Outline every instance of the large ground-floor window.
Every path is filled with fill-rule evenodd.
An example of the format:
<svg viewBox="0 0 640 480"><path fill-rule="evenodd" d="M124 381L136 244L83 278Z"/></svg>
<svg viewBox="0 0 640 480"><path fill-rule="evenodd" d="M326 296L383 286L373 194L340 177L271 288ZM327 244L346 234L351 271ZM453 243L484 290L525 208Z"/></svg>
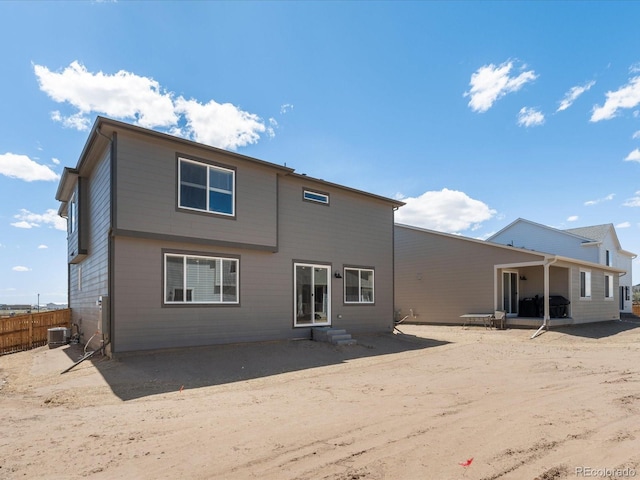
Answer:
<svg viewBox="0 0 640 480"><path fill-rule="evenodd" d="M344 293L344 302L348 304L369 304L374 303L374 270L367 268L356 268L346 267L344 270L344 284L345 288Z"/></svg>
<svg viewBox="0 0 640 480"><path fill-rule="evenodd" d="M239 304L238 278L239 266L239 260L234 258L225 258L194 255L172 254L166 253L164 257L164 304Z"/></svg>

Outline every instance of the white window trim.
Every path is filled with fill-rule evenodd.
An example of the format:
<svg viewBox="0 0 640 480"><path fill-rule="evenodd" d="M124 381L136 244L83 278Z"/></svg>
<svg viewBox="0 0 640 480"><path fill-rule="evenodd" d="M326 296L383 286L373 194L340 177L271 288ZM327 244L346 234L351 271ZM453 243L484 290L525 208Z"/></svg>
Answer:
<svg viewBox="0 0 640 480"><path fill-rule="evenodd" d="M236 194L236 171L232 169L200 162L185 158L179 156L178 161L178 207L181 209L233 217L235 216ZM207 168L207 172L206 179L207 183L206 188L206 209L201 209L182 205L181 192L181 163L183 162L190 163ZM229 193L228 191L216 188L210 186L210 177L209 173L211 169L231 173L232 177L231 204L231 213L223 212L212 210L211 211L209 203L210 201L209 192L214 191L224 193ZM185 183L189 185L200 188L200 185Z"/></svg>
<svg viewBox="0 0 640 480"><path fill-rule="evenodd" d="M592 296L592 286L591 271L586 269L580 269L579 280L579 292L581 300L591 300ZM585 294L583 297L582 294L581 281L582 273L586 274L585 275Z"/></svg>
<svg viewBox="0 0 640 480"><path fill-rule="evenodd" d="M303 189L303 199L307 201L318 203L326 205L329 205L329 196L328 194L315 191L308 189Z"/></svg>
<svg viewBox="0 0 640 480"><path fill-rule="evenodd" d="M239 258L226 257L197 255L173 253L165 253L163 263L163 275L164 279L163 290L163 305L238 305L240 301ZM235 284L236 290L236 299L233 301L225 301L222 291L219 301L202 301L198 302L184 300L188 296L183 294L183 301L167 301L167 257L180 257L183 261L183 279L182 292L193 291L193 288L188 288L186 284L187 278L186 268L187 268L186 258L194 258L218 261L230 261L235 262L235 266L236 280ZM224 288L224 269L220 267L218 280L221 290Z"/></svg>
<svg viewBox="0 0 640 480"><path fill-rule="evenodd" d="M345 278L344 285L344 294L343 298L345 304L354 305L370 305L375 303L375 270L372 268L346 267L344 269L343 277ZM347 270L358 271L358 283L359 301L347 301L347 295L346 274ZM372 276L372 300L364 300L362 293L361 272L364 271L371 272Z"/></svg>

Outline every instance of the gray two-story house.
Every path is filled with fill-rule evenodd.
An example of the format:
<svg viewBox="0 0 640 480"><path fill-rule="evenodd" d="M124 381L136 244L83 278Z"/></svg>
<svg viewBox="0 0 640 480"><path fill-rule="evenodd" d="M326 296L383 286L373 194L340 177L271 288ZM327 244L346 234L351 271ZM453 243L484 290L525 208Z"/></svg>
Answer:
<svg viewBox="0 0 640 480"><path fill-rule="evenodd" d="M393 327L394 212L402 202L302 175L293 169L99 116L96 121L75 168L65 168L55 198L61 202L59 212L68 222L69 306L82 343L103 346L110 355L139 350L279 339L309 338L313 326L335 326L354 333L391 331Z"/></svg>

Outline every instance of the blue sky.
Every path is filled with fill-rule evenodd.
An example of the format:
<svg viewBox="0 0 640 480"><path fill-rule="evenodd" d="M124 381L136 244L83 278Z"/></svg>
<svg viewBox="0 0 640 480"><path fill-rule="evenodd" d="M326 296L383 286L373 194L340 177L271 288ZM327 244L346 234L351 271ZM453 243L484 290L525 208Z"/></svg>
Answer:
<svg viewBox="0 0 640 480"><path fill-rule="evenodd" d="M62 168L75 166L96 115L102 115L207 143L292 168L298 172L408 202L397 214L399 222L485 239L519 217L561 229L613 222L624 249L640 254L640 2L481 2L477 1L373 2L185 2L22 2L0 1L0 39L3 49L0 83L0 303L52 302L67 302L66 233L54 198ZM634 285L640 281L640 264L634 260Z"/></svg>

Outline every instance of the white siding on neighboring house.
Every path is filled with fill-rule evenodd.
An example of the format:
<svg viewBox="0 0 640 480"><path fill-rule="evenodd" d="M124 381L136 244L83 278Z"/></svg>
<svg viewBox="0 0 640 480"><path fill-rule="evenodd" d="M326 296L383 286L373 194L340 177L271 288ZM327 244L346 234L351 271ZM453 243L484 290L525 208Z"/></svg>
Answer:
<svg viewBox="0 0 640 480"><path fill-rule="evenodd" d="M562 231L524 220L520 219L486 240L491 242L510 246L573 258L595 263L599 263L599 252L594 248L586 248L582 246L588 239L574 235L570 235Z"/></svg>
<svg viewBox="0 0 640 480"><path fill-rule="evenodd" d="M620 311L625 312L632 312L632 262L635 254L622 249L613 225L607 224L562 230L535 223L524 219L518 219L491 237L486 241L536 250L617 268L627 273L618 275L619 286L614 294Z"/></svg>

